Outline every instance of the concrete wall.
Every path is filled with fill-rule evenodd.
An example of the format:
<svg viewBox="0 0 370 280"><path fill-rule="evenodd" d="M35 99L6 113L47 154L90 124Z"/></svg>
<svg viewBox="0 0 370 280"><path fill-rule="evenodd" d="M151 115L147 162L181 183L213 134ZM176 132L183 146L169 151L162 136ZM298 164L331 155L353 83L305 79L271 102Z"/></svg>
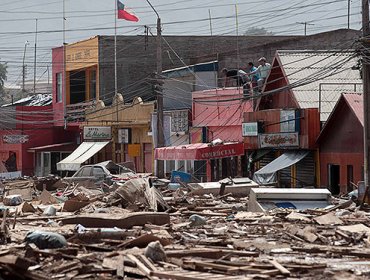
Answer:
<svg viewBox="0 0 370 280"><path fill-rule="evenodd" d="M153 90L152 86L154 79L149 77L152 73L156 71L156 38L148 37L147 45L145 45L145 36L117 36L117 53L118 87L119 91L124 94L125 101L129 101L140 92L140 96L142 96L145 101L153 96ZM229 52L237 49L236 40L235 36L212 37L210 36L165 36L164 39L184 62L180 61L164 41L163 44L163 70L179 67L184 67L183 62L187 65L216 60L219 56L223 60L228 57L232 61L232 57L237 57L236 51ZM111 97L114 90L114 36L99 36L99 41L100 89L101 99L106 102ZM239 36L239 49L250 48L263 44L282 41L300 37L294 36ZM251 56L246 56L241 53L241 66L246 65ZM237 67L237 63L231 63L227 60L226 64L230 67ZM261 53L257 52L257 57Z"/></svg>

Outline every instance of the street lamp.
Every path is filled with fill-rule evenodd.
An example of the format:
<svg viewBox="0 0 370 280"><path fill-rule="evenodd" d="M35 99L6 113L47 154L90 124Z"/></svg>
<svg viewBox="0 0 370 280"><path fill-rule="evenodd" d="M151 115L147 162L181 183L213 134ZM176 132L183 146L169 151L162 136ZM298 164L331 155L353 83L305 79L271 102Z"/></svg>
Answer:
<svg viewBox="0 0 370 280"><path fill-rule="evenodd" d="M158 80L161 79L162 71L162 49L161 26L161 20L159 14L149 0L146 0L155 13L157 17L157 81L157 85L160 85L156 88L157 106L157 147L159 148L164 146L163 118L163 99L161 83ZM164 162L157 159L157 177L164 177Z"/></svg>
<svg viewBox="0 0 370 280"><path fill-rule="evenodd" d="M22 66L22 91L25 92L25 80L26 70L25 59L27 46L29 45L29 41L26 41L24 47L23 61Z"/></svg>

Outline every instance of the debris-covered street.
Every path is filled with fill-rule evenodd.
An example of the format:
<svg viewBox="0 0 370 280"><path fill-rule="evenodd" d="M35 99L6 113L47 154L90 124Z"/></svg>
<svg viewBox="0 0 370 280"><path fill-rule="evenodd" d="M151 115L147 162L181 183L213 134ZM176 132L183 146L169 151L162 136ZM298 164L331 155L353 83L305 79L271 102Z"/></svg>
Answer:
<svg viewBox="0 0 370 280"><path fill-rule="evenodd" d="M103 187L90 186L85 182L71 184L55 177L8 180L2 182L3 197L1 233L0 272L2 279L225 279L368 279L370 272L369 262L370 256L370 213L350 200L332 198L333 205L322 209L308 209L303 211L275 208L265 213L248 211L248 197L231 194L226 186L225 195L204 194L200 195L192 194L190 187L184 185L176 190L170 190L163 182L158 188L150 187L149 178L137 178Z"/></svg>
<svg viewBox="0 0 370 280"><path fill-rule="evenodd" d="M370 280L370 1L264 0L249 1L245 0L77 0L0 0L0 280L80 280L85 279L166 280L356 280Z"/></svg>

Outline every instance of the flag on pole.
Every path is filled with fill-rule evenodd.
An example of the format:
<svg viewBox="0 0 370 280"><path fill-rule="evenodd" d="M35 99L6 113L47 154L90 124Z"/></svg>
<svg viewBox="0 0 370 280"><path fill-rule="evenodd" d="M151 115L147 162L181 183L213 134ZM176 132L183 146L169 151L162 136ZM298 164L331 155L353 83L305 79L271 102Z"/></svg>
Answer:
<svg viewBox="0 0 370 280"><path fill-rule="evenodd" d="M124 19L128 21L132 21L137 22L139 21L139 18L126 8L124 4L119 0L117 0L117 15L118 19Z"/></svg>

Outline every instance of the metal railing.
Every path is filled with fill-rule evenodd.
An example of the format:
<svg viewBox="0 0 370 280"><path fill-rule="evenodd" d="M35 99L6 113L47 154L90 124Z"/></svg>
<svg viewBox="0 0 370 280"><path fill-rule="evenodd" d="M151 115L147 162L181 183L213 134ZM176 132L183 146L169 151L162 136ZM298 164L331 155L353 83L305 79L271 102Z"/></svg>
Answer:
<svg viewBox="0 0 370 280"><path fill-rule="evenodd" d="M77 123L84 122L86 119L86 110L91 108L95 106L95 102L94 101L90 101L88 102L84 102L73 104L67 105L66 108L66 114L65 118L68 123Z"/></svg>

